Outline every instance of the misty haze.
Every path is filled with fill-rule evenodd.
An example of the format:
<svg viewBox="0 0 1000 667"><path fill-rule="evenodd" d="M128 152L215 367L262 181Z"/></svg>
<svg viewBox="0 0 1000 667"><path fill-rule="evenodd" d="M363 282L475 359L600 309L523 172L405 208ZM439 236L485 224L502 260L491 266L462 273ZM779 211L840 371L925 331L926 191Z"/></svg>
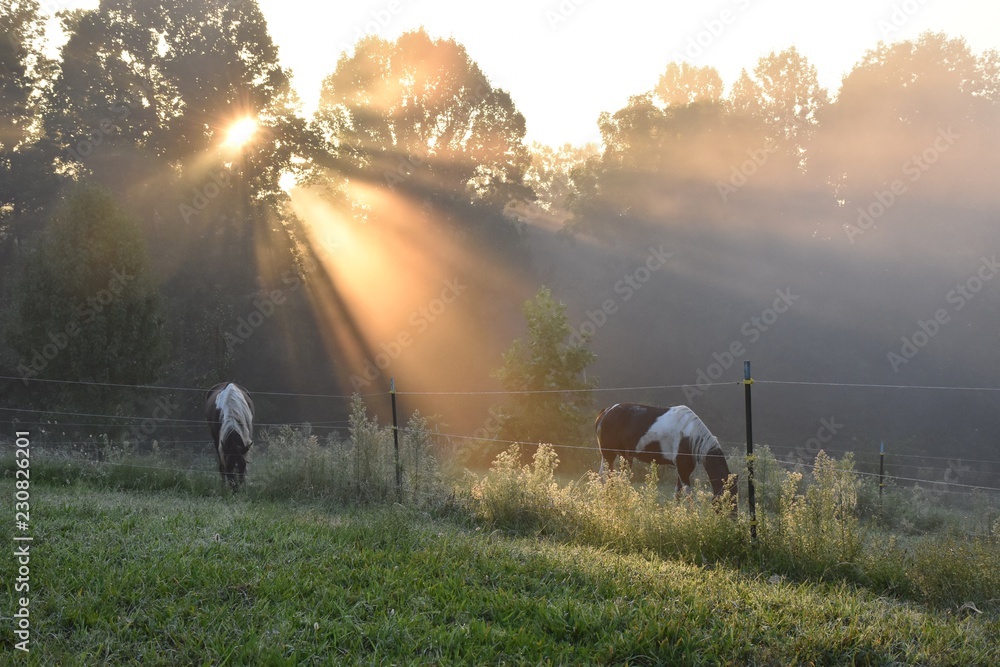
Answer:
<svg viewBox="0 0 1000 667"><path fill-rule="evenodd" d="M563 537L558 518L518 523L549 506L576 517L566 498L585 487L602 499L595 417L611 405L689 406L718 440L736 477L739 520L706 510L720 526L748 526L747 399L752 390L753 443L762 453L760 513L793 511L769 494L797 475L822 488L821 471L846 468L859 487L851 519L889 527L910 540L946 522L880 515L883 487L958 511L996 550L1000 454L1000 55L941 31L873 43L833 90L821 85L816 67L795 45L745 57L739 77L728 83L701 55L724 47L750 3L732 3L701 21L711 37L664 46L657 82L595 118L600 142L552 145L528 139L532 118L472 55L478 46L428 26L388 34L409 3L375 4L337 53L326 52L315 109L305 109L258 3L135 1L62 12L57 27L35 2L2 1L0 156L0 442L31 432L32 465L66 466L66 484L142 491L142 466L174 470L196 497L231 497L219 482L224 456L205 424L205 391L223 381L245 388L255 424L235 503L318 497L347 506L384 503L465 510L484 525ZM952 609L967 601L996 628L997 597L937 597L930 590L836 570L862 551L846 551L823 567L774 566L766 575L841 580ZM556 484L576 483L508 522L490 499L493 476L547 464L558 457ZM532 18L555 34L585 20L588 4L566 2ZM367 487L359 454L364 438L377 442L386 479ZM679 557L696 565L752 561L700 544ZM659 471L662 513L674 507L673 465ZM798 661L781 651L740 656L737 661ZM709 508L708 478L699 466L694 488ZM627 549L674 553L636 538ZM637 462L632 484L639 489L649 467ZM998 591L995 578L963 590ZM614 546L606 535L586 543Z"/></svg>

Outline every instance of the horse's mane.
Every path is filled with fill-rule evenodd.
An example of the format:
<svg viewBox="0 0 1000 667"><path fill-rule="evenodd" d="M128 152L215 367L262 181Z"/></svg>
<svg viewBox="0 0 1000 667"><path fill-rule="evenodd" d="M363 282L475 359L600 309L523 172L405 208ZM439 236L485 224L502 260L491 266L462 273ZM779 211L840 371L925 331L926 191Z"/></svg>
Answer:
<svg viewBox="0 0 1000 667"><path fill-rule="evenodd" d="M688 417L683 429L691 441L692 452L697 464L702 464L706 455L722 451L720 443L697 414L685 406L677 406L673 409L681 408L687 413Z"/></svg>
<svg viewBox="0 0 1000 667"><path fill-rule="evenodd" d="M216 406L222 417L222 423L219 438L220 445L225 442L230 433L237 431L242 438L244 446L249 447L251 441L252 419L252 411L242 391L235 385L230 383L216 396Z"/></svg>

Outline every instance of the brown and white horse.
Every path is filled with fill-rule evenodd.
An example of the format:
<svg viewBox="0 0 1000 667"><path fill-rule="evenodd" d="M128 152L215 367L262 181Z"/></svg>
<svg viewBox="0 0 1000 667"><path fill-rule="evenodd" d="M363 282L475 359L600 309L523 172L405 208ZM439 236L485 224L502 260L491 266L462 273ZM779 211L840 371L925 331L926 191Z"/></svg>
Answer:
<svg viewBox="0 0 1000 667"><path fill-rule="evenodd" d="M718 499L728 487L730 471L718 440L695 413L685 405L666 408L627 403L619 403L602 410L597 417L595 427L601 457L600 474L604 476L605 468L612 469L617 458L622 457L630 466L635 458L643 462L675 466L677 471L677 494L690 489L690 477L697 465L702 465L707 472L714 494ZM730 490L734 501L737 490L735 478Z"/></svg>
<svg viewBox="0 0 1000 667"><path fill-rule="evenodd" d="M252 443L254 404L247 391L235 383L225 382L215 385L208 393L206 403L206 414L218 459L220 473L234 491L238 489L244 479L247 464L246 455Z"/></svg>

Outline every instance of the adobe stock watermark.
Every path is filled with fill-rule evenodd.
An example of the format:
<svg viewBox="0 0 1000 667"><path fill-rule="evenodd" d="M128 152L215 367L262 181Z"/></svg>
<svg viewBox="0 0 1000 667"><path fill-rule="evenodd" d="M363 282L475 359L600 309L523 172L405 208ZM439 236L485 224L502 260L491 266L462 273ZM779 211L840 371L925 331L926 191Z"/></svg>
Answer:
<svg viewBox="0 0 1000 667"><path fill-rule="evenodd" d="M484 422L482 426L474 431L471 439L484 442L496 439L500 429L501 425L500 421L495 415L491 413Z"/></svg>
<svg viewBox="0 0 1000 667"><path fill-rule="evenodd" d="M973 275L947 292L944 299L948 306L935 309L931 316L925 320L919 318L911 335L901 337L901 347L887 353L887 359L894 373L898 373L901 367L907 364L938 335L942 328L951 322L953 314L961 311L1000 271L1000 264L995 254L990 257L982 257L980 265Z"/></svg>
<svg viewBox="0 0 1000 667"><path fill-rule="evenodd" d="M98 121L96 125L90 129L86 137L67 149L67 154L69 158L81 163L116 130L120 128L131 112L141 106L141 99L150 97L148 91L137 83L132 83L127 100L113 104L108 108L109 114Z"/></svg>
<svg viewBox="0 0 1000 667"><path fill-rule="evenodd" d="M154 435L162 424L169 419L180 410L181 404L169 397L160 398L155 401L150 417L145 418L137 424L133 424L130 428L134 444L144 443Z"/></svg>
<svg viewBox="0 0 1000 667"><path fill-rule="evenodd" d="M648 246L648 256L642 264L616 282L613 288L614 293L620 296L622 302L629 302L635 295L652 277L653 273L661 269L674 254L665 251L662 243L658 247ZM571 327L571 332L569 338L569 345L575 347L581 347L586 339L590 339L601 328L606 325L610 317L619 312L618 298L608 298L602 302L598 308L586 311L586 319L577 327Z"/></svg>
<svg viewBox="0 0 1000 667"><path fill-rule="evenodd" d="M25 652L30 652L31 633L30 611L31 605L31 544L33 540L31 533L31 483L30 473L31 451L30 432L19 432L16 435L14 455L15 466L14 473L15 478L14 507L15 511L14 526L19 533L13 536L13 554L16 566L16 576L11 576L14 592L21 596L15 598L16 610L13 615L14 637L18 640L14 644L15 649Z"/></svg>
<svg viewBox="0 0 1000 667"><path fill-rule="evenodd" d="M384 32L397 16L401 15L405 9L404 5L410 5L415 4L413 0L406 1L402 0L390 0L383 5L370 11L366 21L355 26L353 32L354 44L368 37L374 37L385 38ZM339 46L340 53L351 51L352 45L342 41Z"/></svg>
<svg viewBox="0 0 1000 667"><path fill-rule="evenodd" d="M62 329L47 332L47 340L32 348L30 359L21 361L17 368L23 382L27 386L31 378L36 378L70 345L71 341L81 334L85 329L96 321L99 315L121 295L127 285L134 280L135 276L128 273L123 269L117 268L112 270L107 286L85 300L74 309L70 318Z"/></svg>
<svg viewBox="0 0 1000 667"><path fill-rule="evenodd" d="M820 450L833 441L838 432L844 428L843 424L837 423L835 418L832 414L829 418L820 418L820 424L815 435L796 447L790 456L792 465L811 465Z"/></svg>
<svg viewBox="0 0 1000 667"><path fill-rule="evenodd" d="M378 352L371 358L365 359L361 372L352 374L349 381L356 392L371 386L404 352L418 340L468 288L457 277L446 281L438 295L426 304L411 312L407 320L407 328L402 329L391 341L380 343Z"/></svg>
<svg viewBox="0 0 1000 667"><path fill-rule="evenodd" d="M579 8L586 4L589 0L559 0L559 2L551 4L544 12L544 16L549 26L550 30L554 32L567 22L575 15Z"/></svg>
<svg viewBox="0 0 1000 667"><path fill-rule="evenodd" d="M767 161L770 155L778 151L778 145L769 146L756 149L747 150L748 159L738 165L734 165L731 170L730 176L727 182L717 181L716 186L723 202L727 202L729 195L734 194L748 182Z"/></svg>
<svg viewBox="0 0 1000 667"><path fill-rule="evenodd" d="M937 135L931 144L920 153L912 156L901 167L902 174L907 179L899 178L892 181L887 189L873 192L874 200L864 207L858 207L857 223L845 225L845 232L850 243L854 244L857 238L869 231L875 224L908 190L907 180L910 184L916 183L954 144L961 137L949 127L948 129L938 128Z"/></svg>
<svg viewBox="0 0 1000 667"><path fill-rule="evenodd" d="M392 190L409 179L419 168L425 164L425 160L415 155L399 156L395 170L385 170L384 175L385 181L388 187Z"/></svg>
<svg viewBox="0 0 1000 667"><path fill-rule="evenodd" d="M265 290L257 297L252 300L253 309L246 315L240 316L232 330L228 331L223 335L228 351L234 353L237 347L247 342L254 334L260 328L287 302L289 295L301 289L305 283L304 277L297 270L289 269L282 273L280 277L283 287ZM306 276L319 265L314 261L310 259L304 267Z"/></svg>
<svg viewBox="0 0 1000 667"><path fill-rule="evenodd" d="M205 183L192 189L192 197L189 202L180 204L178 208L180 214L186 223L190 223L193 216L203 213L211 201L218 197L231 183L231 175L226 169L215 174Z"/></svg>
<svg viewBox="0 0 1000 667"><path fill-rule="evenodd" d="M749 346L759 341L763 334L772 328L781 315L789 311L800 296L793 294L789 288L775 290L776 296L770 307L764 309L760 315L752 317L741 325L740 330L741 338L733 340L725 350L711 354L713 361L706 366L697 370L695 383L682 386L686 401L702 396L711 388L712 384L722 378L726 372L748 353Z"/></svg>
<svg viewBox="0 0 1000 667"><path fill-rule="evenodd" d="M740 14L750 8L751 0L729 0L722 9L709 18L703 20L699 28L691 32L682 50L672 53L672 59L677 62L685 61L692 62L696 61L715 45L728 29L736 23Z"/></svg>
<svg viewBox="0 0 1000 667"><path fill-rule="evenodd" d="M887 42L896 38L896 33L913 19L928 2L928 0L906 0L897 3L893 3L887 17L881 18L875 23L882 40Z"/></svg>

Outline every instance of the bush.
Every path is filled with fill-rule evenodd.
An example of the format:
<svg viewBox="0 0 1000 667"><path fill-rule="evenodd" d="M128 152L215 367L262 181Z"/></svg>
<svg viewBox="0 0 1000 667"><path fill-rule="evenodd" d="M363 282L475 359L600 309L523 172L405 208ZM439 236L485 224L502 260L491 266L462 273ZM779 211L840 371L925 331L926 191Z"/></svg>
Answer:
<svg viewBox="0 0 1000 667"><path fill-rule="evenodd" d="M863 541L857 510L857 499L860 482L853 469L853 460L850 454L837 462L820 450L813 469L812 482L802 495L797 492L802 478L801 473L786 472L780 495L779 510L775 515L764 513L762 536L769 549L782 560L787 560L786 566L796 570L806 567L820 574L831 568L856 562L861 552Z"/></svg>
<svg viewBox="0 0 1000 667"><path fill-rule="evenodd" d="M271 498L326 498L342 503L357 503L368 504L408 500L419 505L442 500L446 494L432 449L426 420L416 413L400 431L400 461L403 474L402 499L397 491L395 453L391 426L380 426L375 418L368 418L363 400L356 394L352 400L349 422L350 436L347 441L331 436L322 440L312 433L310 427L298 428L283 426L264 435L261 455L253 461L254 478L249 486L251 493Z"/></svg>
<svg viewBox="0 0 1000 667"><path fill-rule="evenodd" d="M540 445L530 465L519 466L520 448L515 445L497 457L491 470L472 489L475 516L493 526L507 529L544 532L582 543L628 551L648 551L679 556L696 563L738 558L746 552L747 545L739 533L747 526L715 511L710 494L696 493L678 502L661 503L656 466L650 466L644 483L635 487L629 466L609 473L603 481L592 471L583 485L558 486L554 473L559 461L550 445Z"/></svg>
<svg viewBox="0 0 1000 667"><path fill-rule="evenodd" d="M556 503L567 495L569 491L560 491L553 473L558 464L558 459L552 446L542 444L537 447L531 464L522 466L520 445L515 444L499 455L488 473L472 487L476 516L488 524L502 528L532 531L546 529L557 516Z"/></svg>

